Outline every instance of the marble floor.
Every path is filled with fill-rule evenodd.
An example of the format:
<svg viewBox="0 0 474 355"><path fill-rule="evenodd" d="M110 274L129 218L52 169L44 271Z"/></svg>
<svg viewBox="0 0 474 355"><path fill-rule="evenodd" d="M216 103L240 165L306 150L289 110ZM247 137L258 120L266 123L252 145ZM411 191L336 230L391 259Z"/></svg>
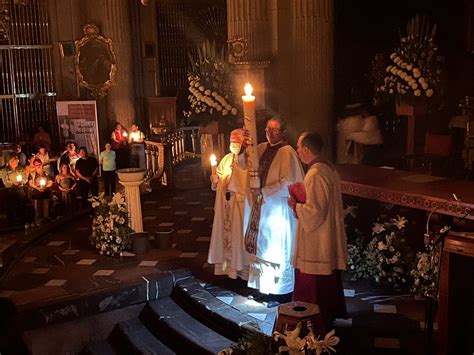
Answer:
<svg viewBox="0 0 474 355"><path fill-rule="evenodd" d="M267 308L265 304L250 302L247 296L255 293L247 288L244 282L213 275L213 267L206 263L212 225L214 195L205 181L199 163L195 161L181 165L176 176L176 190L161 189L142 196L144 230L150 234L153 246L159 245L154 240L156 233L164 228L172 228L172 248L163 250L153 247L146 254L138 255L128 252L121 257L109 257L101 255L91 247L89 240L91 216L83 215L49 232L46 238L28 247L4 278L0 286L0 296L11 298L20 309L32 309L59 300L66 300L97 292L121 287L131 283L142 282L161 273L182 268L190 269L199 280L219 286L214 296L257 319L272 324L278 308ZM413 299L410 295L401 295L375 287L365 282L347 282L343 284L350 318L336 320L335 327L342 340L339 353L356 354L414 354L423 352L424 303ZM20 232L15 235L0 235L0 248L7 249L10 242L22 237ZM267 326L266 333L271 333L271 327Z"/></svg>

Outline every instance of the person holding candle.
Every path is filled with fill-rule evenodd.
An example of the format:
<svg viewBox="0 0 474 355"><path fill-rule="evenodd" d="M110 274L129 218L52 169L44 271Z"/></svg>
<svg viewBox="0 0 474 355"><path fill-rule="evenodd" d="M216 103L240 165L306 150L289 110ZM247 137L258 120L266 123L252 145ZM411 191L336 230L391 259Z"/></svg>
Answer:
<svg viewBox="0 0 474 355"><path fill-rule="evenodd" d="M249 203L247 166L246 157L244 153L246 145L244 141L243 129L238 129L231 132L230 141L230 153L224 156L217 167L213 166L213 172L211 176L211 187L216 193L214 209L214 218L208 260L208 264L215 264L215 275L226 275L234 280L238 277L244 280L248 280L248 254L245 250L243 236L244 215L246 207Z"/></svg>
<svg viewBox="0 0 474 355"><path fill-rule="evenodd" d="M257 289L264 294L271 294L266 298L269 302L269 307L288 300L294 286L294 270L291 264L291 259L296 223L293 212L286 202L289 195L288 186L303 180L303 170L295 150L286 142L284 122L279 118L270 118L267 122L265 131L267 142L258 145L261 188L252 188L253 202L252 210L247 209L245 242L246 250L251 254L248 286Z"/></svg>
<svg viewBox="0 0 474 355"><path fill-rule="evenodd" d="M75 194L74 190L76 186L76 182L75 177L71 174L70 170L70 166L67 164L63 164L59 173L56 177L55 181L59 190L61 193L61 200L63 203L66 211L64 212L69 213L73 212L73 208L75 200Z"/></svg>
<svg viewBox="0 0 474 355"><path fill-rule="evenodd" d="M145 150L145 146L144 142L145 138L144 132L140 131L137 123L133 123L131 126L131 130L128 141L130 149L129 155L130 157L130 167L146 169Z"/></svg>
<svg viewBox="0 0 474 355"><path fill-rule="evenodd" d="M9 159L6 167L2 171L2 179L6 189L7 189L6 200L6 204L7 220L10 227L15 225L18 220L18 223L22 223L24 219L24 208L26 201L26 195L24 187L26 178L25 177L25 173L23 168L19 166L19 160L17 154L12 154Z"/></svg>
<svg viewBox="0 0 474 355"><path fill-rule="evenodd" d="M42 219L49 220L49 204L51 197L51 189L53 182L50 178L48 174L43 170L43 164L41 160L37 158L33 162L35 169L28 177L28 185L32 190L31 198L32 198L34 204L35 214L35 219L37 224L41 223Z"/></svg>
<svg viewBox="0 0 474 355"><path fill-rule="evenodd" d="M121 124L117 122L114 130L111 135L112 150L116 152L117 169L125 168L128 164L127 160L128 160L127 144L128 138L127 140L128 135L126 131Z"/></svg>
<svg viewBox="0 0 474 355"><path fill-rule="evenodd" d="M293 264L295 268L295 285L293 300L318 304L326 331L330 331L335 317L346 317L346 307L340 271L346 269L348 258L347 243L344 225L344 216L339 175L331 164L320 157L323 146L323 140L319 134L311 132L305 132L300 136L297 146L297 150L302 162L308 165L308 171L304 179L306 198L305 202L299 203L290 197L288 203L297 216L298 224L295 240L295 250L293 258Z"/></svg>

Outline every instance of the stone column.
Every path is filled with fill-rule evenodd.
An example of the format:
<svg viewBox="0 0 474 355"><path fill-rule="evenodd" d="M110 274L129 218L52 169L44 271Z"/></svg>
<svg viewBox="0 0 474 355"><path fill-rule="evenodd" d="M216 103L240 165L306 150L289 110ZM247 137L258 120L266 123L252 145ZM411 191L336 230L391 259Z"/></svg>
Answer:
<svg viewBox="0 0 474 355"><path fill-rule="evenodd" d="M134 93L132 47L132 34L129 16L130 12L129 4L129 0L87 0L87 14L90 21L98 25L102 35L112 39L112 44L116 57L117 62L116 85L110 89L106 98L107 116L108 125L111 127L115 121L122 123L126 128L130 127L132 122L136 119L134 106L135 100Z"/></svg>
<svg viewBox="0 0 474 355"><path fill-rule="evenodd" d="M333 56L334 52L334 0L285 0L278 2L279 22L278 32L280 45L278 56L283 59L282 65L279 69L280 77L280 101L284 101L283 107L287 108L283 115L288 117L290 134L295 137L305 130L315 130L324 136L327 148L326 152L332 155L333 138L335 122L333 110L334 94L333 72L334 68Z"/></svg>
<svg viewBox="0 0 474 355"><path fill-rule="evenodd" d="M227 8L228 38L242 37L247 43L246 53L242 57L233 59L234 82L237 98L244 94L244 85L247 81L251 83L254 89L254 94L257 98L257 109L262 109L266 108L267 82L265 75L265 70L269 66L272 53L272 32L271 13L273 0L227 0Z"/></svg>
<svg viewBox="0 0 474 355"><path fill-rule="evenodd" d="M125 187L125 197L130 220L129 223L131 228L136 232L143 232L143 225L141 205L140 195L140 191L139 186L144 182L143 178L142 180L130 182L120 181L118 182Z"/></svg>

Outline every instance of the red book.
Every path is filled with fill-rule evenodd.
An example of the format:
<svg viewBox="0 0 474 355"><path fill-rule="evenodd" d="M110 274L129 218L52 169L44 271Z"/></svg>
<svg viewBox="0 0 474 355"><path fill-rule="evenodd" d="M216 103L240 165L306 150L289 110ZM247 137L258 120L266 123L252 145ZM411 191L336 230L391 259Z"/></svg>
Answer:
<svg viewBox="0 0 474 355"><path fill-rule="evenodd" d="M297 182L288 186L288 190L291 197L298 203L305 203L306 201L306 195L304 185L302 182Z"/></svg>

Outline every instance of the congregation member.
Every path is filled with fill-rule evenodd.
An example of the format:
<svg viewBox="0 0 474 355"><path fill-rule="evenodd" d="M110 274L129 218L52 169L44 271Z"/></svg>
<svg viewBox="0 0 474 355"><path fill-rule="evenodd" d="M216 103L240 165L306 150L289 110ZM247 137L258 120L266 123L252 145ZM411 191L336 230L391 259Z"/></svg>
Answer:
<svg viewBox="0 0 474 355"><path fill-rule="evenodd" d="M35 157L41 160L43 165L43 169L51 176L52 172L50 168L50 163L51 161L49 153L46 149L44 145L40 145L39 150L38 148L38 152Z"/></svg>
<svg viewBox="0 0 474 355"><path fill-rule="evenodd" d="M99 171L99 164L96 158L88 155L87 148L85 147L80 147L79 152L81 158L76 162L75 167L75 172L78 179L78 193L81 198L82 207L85 207L89 205L88 200L89 192L94 196L98 196L98 180L97 176Z"/></svg>
<svg viewBox="0 0 474 355"><path fill-rule="evenodd" d="M145 136L143 132L139 130L138 124L133 123L131 127L131 131L129 135L129 139L128 141L130 149L130 166L136 168L146 169L145 152L145 146L144 142Z"/></svg>
<svg viewBox="0 0 474 355"><path fill-rule="evenodd" d="M19 164L19 160L17 154L12 154L9 159L6 167L2 169L2 178L4 185L7 190L6 199L6 207L8 226L14 226L16 222L24 222L25 216L24 212L26 200L26 195L24 187L26 180L25 171Z"/></svg>
<svg viewBox="0 0 474 355"><path fill-rule="evenodd" d="M112 148L116 153L116 158L117 168L124 168L127 166L128 162L127 141L128 143L127 137L128 135L126 131L120 123L116 123L115 128L111 135L111 140Z"/></svg>
<svg viewBox="0 0 474 355"><path fill-rule="evenodd" d="M306 132L301 135L298 141L297 150L302 162L308 165L308 171L304 179L304 187L307 201L299 204L295 199L289 198L288 203L297 216L298 221L293 262L295 269L295 287L293 295L293 301L301 301L318 304L326 330L330 332L335 317L346 317L346 309L340 270L346 270L348 258L340 180L338 173L332 165L321 157L323 146L323 140L318 133Z"/></svg>
<svg viewBox="0 0 474 355"><path fill-rule="evenodd" d="M34 161L36 158L36 154L30 154L29 158L28 159L28 164L25 168L25 177L27 178L30 174L32 172L35 170Z"/></svg>
<svg viewBox="0 0 474 355"><path fill-rule="evenodd" d="M46 132L42 126L38 126L37 131L34 135L32 142L32 143L34 147L37 151L39 150L40 146L44 146L47 151L50 151L51 147L51 140L50 135Z"/></svg>
<svg viewBox="0 0 474 355"><path fill-rule="evenodd" d="M294 272L291 259L296 223L292 211L287 202L289 185L303 180L303 170L295 150L288 143L285 138L285 127L283 121L279 118L271 118L267 122L265 131L267 142L259 144L258 148L261 184L261 189L253 189L253 206L248 218L248 224L245 237L246 250L251 253L248 286L270 296L268 305L272 306L278 303L287 301L294 286Z"/></svg>
<svg viewBox="0 0 474 355"><path fill-rule="evenodd" d="M246 145L244 141L243 129L238 129L231 132L230 141L230 153L224 156L217 167L216 174L211 176L212 189L216 191L214 210L214 216L208 260L208 264L215 264L215 275L226 275L233 279L240 278L244 280L248 279L249 258L244 246L244 218L245 210L249 205L247 166L246 157L244 153Z"/></svg>
<svg viewBox="0 0 474 355"><path fill-rule="evenodd" d="M102 167L102 174L104 181L104 188L106 196L110 196L114 194L116 190L116 177L115 173L116 169L116 153L111 149L112 147L110 143L105 143L105 150L100 153L100 157L99 162Z"/></svg>
<svg viewBox="0 0 474 355"><path fill-rule="evenodd" d="M65 208L66 213L70 213L73 212L75 199L75 193L76 181L75 177L71 173L69 164L63 164L60 170L58 175L56 176L55 181L61 194L61 201Z"/></svg>
<svg viewBox="0 0 474 355"><path fill-rule="evenodd" d="M36 224L40 224L44 220L49 221L49 205L51 198L51 189L53 182L50 178L48 174L43 170L43 166L41 160L35 157L34 164L35 169L28 177L28 186L32 189L31 196L34 205L35 213L35 218Z"/></svg>
<svg viewBox="0 0 474 355"><path fill-rule="evenodd" d="M15 147L15 153L18 158L19 162L19 166L23 168L28 164L26 154L22 152L22 147L20 144L16 144Z"/></svg>
<svg viewBox="0 0 474 355"><path fill-rule="evenodd" d="M60 169L63 164L67 164L70 166L71 170L72 173L75 174L75 166L76 162L80 159L80 154L76 151L77 147L75 143L71 141L68 141L66 146L66 150L61 154L57 162L57 168L59 172L61 170Z"/></svg>

